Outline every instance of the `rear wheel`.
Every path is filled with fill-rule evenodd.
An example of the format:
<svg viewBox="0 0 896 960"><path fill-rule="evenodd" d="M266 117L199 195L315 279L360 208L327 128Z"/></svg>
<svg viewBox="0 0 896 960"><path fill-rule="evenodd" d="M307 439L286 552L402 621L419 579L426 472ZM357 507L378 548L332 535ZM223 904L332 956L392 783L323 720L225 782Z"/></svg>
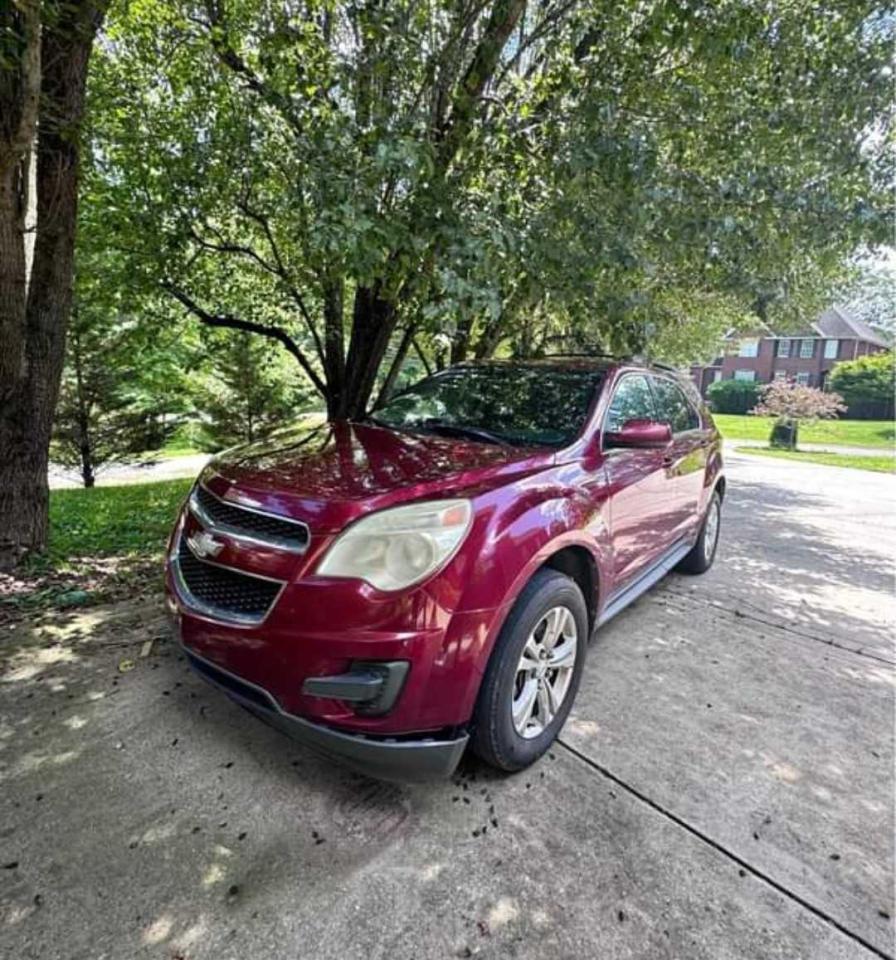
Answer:
<svg viewBox="0 0 896 960"><path fill-rule="evenodd" d="M717 550L721 524L721 498L717 490L712 496L699 535L692 549L679 563L677 569L682 572L694 574L700 574L706 572L712 564Z"/></svg>
<svg viewBox="0 0 896 960"><path fill-rule="evenodd" d="M566 720L578 688L584 663L588 632L588 621L585 601L576 583L557 570L539 570L522 592L501 631L484 677L474 716L472 743L474 751L489 764L507 771L519 770L531 764L548 749Z"/></svg>

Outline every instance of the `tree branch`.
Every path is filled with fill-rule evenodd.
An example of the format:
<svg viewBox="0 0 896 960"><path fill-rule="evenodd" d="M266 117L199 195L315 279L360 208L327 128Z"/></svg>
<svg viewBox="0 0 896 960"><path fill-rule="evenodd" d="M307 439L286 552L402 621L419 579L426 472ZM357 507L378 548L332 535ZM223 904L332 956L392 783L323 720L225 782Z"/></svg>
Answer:
<svg viewBox="0 0 896 960"><path fill-rule="evenodd" d="M272 271L280 279L290 296L296 304L311 335L320 361L325 364L326 356L321 339L302 295L290 278L278 246L274 238L268 217L250 208L247 198L237 202L238 208L247 216L262 227L276 265L276 269Z"/></svg>
<svg viewBox="0 0 896 960"><path fill-rule="evenodd" d="M413 347L425 369L428 376L432 375L434 371L433 368L421 347L416 337L417 336L412 336L411 341Z"/></svg>
<svg viewBox="0 0 896 960"><path fill-rule="evenodd" d="M211 45L220 62L243 79L248 87L258 94L261 99L279 113L295 133L303 132L303 125L296 113L288 97L273 87L255 72L243 58L228 42L226 38L227 26L223 0L206 0L205 4L208 20L207 25Z"/></svg>
<svg viewBox="0 0 896 960"><path fill-rule="evenodd" d="M510 35L513 31L525 7L526 0L496 0L469 65L461 80L453 98L451 111L440 132L439 166L446 171L473 123L476 106L495 71L502 51Z"/></svg>
<svg viewBox="0 0 896 960"><path fill-rule="evenodd" d="M182 304L189 312L193 314L204 324L211 327L234 329L257 334L279 342L296 360L321 395L326 399L328 395L327 385L313 368L298 345L288 333L279 326L267 325L241 319L229 314L212 314L201 307L183 291L170 282L162 281L163 289Z"/></svg>
<svg viewBox="0 0 896 960"><path fill-rule="evenodd" d="M235 254L245 256L255 261L265 270L275 276L279 276L278 272L274 265L270 264L256 251L250 247L225 241L215 242L210 241L201 236L192 226L188 232L191 239L200 247L206 251L218 253Z"/></svg>

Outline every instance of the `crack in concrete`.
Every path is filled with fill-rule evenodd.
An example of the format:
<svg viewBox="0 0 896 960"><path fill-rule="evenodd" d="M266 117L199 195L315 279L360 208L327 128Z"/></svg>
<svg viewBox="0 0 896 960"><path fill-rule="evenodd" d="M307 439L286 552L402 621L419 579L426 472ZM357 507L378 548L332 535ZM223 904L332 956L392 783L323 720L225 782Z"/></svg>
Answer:
<svg viewBox="0 0 896 960"><path fill-rule="evenodd" d="M732 619L746 619L800 638L838 649L850 654L879 662L891 666L896 666L896 661L867 651L863 648L848 646L830 638L805 632L779 621L765 619L752 613L745 612L738 607L737 613L720 602L705 598L699 598L667 588L658 592L657 596L689 601L699 606L704 605L709 606L726 614ZM738 600L739 604L750 605L749 601Z"/></svg>
<svg viewBox="0 0 896 960"><path fill-rule="evenodd" d="M827 913L747 861L687 821L614 774L610 770L558 737L555 742L592 769L624 790L632 796L689 833L751 874L863 947L882 960L896 960L893 955L883 951Z"/></svg>

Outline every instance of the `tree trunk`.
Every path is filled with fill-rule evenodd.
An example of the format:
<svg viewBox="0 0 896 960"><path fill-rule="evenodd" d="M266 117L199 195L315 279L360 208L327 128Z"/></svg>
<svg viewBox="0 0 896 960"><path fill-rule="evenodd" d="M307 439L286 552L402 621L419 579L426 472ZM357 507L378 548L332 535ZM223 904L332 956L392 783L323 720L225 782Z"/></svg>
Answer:
<svg viewBox="0 0 896 960"><path fill-rule="evenodd" d="M66 332L71 306L74 241L77 212L79 142L88 62L93 39L102 17L101 0L80 0L60 8L59 18L43 26L41 86L42 104L37 143L37 223L33 262L26 301L17 321L7 313L0 331L0 356L6 356L4 367L13 373L0 389L0 569L10 569L27 553L44 549L47 540L49 495L47 477L50 434L63 365ZM28 183L23 177L10 181L4 174L0 195L0 236L14 248L24 247L24 236L9 204L21 203ZM0 248L0 259L6 258L6 250Z"/></svg>
<svg viewBox="0 0 896 960"><path fill-rule="evenodd" d="M83 483L85 488L92 488L95 484L95 476L92 452L89 431L89 426L86 419L79 419L80 442L79 446L81 462L81 472Z"/></svg>
<svg viewBox="0 0 896 960"><path fill-rule="evenodd" d="M405 328L396 350L395 355L379 392L376 403L378 405L388 400L394 390L398 377L411 345L417 325L413 322L409 322Z"/></svg>
<svg viewBox="0 0 896 960"><path fill-rule="evenodd" d="M356 290L353 309L352 332L346 361L344 389L338 397L338 403L334 403L332 393L328 403L328 414L331 419L354 419L362 417L366 414L378 371L384 357L397 320L397 308L395 303L382 297L379 284L372 287L360 287Z"/></svg>
<svg viewBox="0 0 896 960"><path fill-rule="evenodd" d="M468 315L458 323L456 331L451 343L450 360L451 365L464 362L467 358L472 329L472 318Z"/></svg>
<svg viewBox="0 0 896 960"><path fill-rule="evenodd" d="M345 386L345 357L343 325L343 282L341 277L337 279L326 279L323 284L324 344L324 368L327 391L328 410L338 410L342 409Z"/></svg>
<svg viewBox="0 0 896 960"><path fill-rule="evenodd" d="M85 394L83 377L82 354L80 338L76 332L71 342L71 358L74 366L77 409L77 421L79 453L81 462L81 471L84 487L89 488L94 486L95 481L93 447L91 440L90 419L90 404Z"/></svg>

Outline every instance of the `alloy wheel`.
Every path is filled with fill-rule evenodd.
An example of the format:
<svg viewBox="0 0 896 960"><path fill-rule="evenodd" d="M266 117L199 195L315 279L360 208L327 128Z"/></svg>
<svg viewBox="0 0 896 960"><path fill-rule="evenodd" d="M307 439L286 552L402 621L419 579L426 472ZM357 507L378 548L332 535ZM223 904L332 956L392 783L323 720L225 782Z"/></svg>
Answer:
<svg viewBox="0 0 896 960"><path fill-rule="evenodd" d="M576 661L578 642L578 631L572 611L564 606L557 606L548 610L540 619L527 638L518 665L513 689L512 716L515 731L525 739L532 739L544 732L558 712L569 690Z"/></svg>

